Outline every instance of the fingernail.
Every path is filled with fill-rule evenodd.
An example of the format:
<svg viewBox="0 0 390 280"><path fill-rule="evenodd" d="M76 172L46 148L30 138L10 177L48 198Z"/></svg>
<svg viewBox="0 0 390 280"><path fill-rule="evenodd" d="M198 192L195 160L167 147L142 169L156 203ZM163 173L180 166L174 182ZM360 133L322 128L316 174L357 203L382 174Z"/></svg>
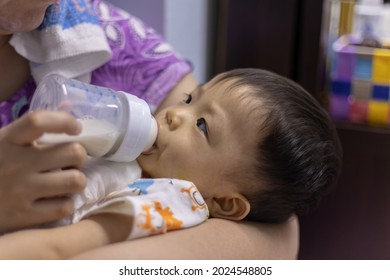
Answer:
<svg viewBox="0 0 390 280"><path fill-rule="evenodd" d="M81 133L83 127L82 126L81 122L77 120L77 125L74 130L74 134L78 134L77 135Z"/></svg>

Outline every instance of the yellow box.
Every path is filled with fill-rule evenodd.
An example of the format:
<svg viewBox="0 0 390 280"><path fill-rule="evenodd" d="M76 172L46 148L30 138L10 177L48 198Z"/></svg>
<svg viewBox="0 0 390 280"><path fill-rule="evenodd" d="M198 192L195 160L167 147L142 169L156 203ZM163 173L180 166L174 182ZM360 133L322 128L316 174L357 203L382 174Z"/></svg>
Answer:
<svg viewBox="0 0 390 280"><path fill-rule="evenodd" d="M347 121L379 125L390 126L390 41L381 40L382 48L371 47L362 45L362 37L351 34L347 34L342 36L333 43L332 49L334 53L332 57L332 62L330 72L330 93L331 95L329 112L335 120Z"/></svg>
<svg viewBox="0 0 390 280"><path fill-rule="evenodd" d="M390 82L390 51L386 49L380 49L376 48L374 51L373 62L372 76L372 80L377 84L383 84L388 85Z"/></svg>
<svg viewBox="0 0 390 280"><path fill-rule="evenodd" d="M389 103L387 102L379 102L373 101L371 100L368 105L368 122L372 124L383 125L387 125L389 121Z"/></svg>

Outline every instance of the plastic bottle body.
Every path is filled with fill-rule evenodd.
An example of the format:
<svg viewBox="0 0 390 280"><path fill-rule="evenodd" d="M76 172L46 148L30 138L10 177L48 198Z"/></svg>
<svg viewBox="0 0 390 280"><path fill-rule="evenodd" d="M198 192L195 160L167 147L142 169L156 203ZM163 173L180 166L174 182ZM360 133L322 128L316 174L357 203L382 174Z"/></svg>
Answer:
<svg viewBox="0 0 390 280"><path fill-rule="evenodd" d="M82 125L82 132L76 136L48 133L43 135L38 141L46 143L78 142L85 147L89 155L96 157L103 157L115 161L132 161L143 151L149 148L154 142L157 135L157 125L146 102L135 96L122 92L117 92L111 89L86 84L72 79L68 79L56 74L52 74L45 77L38 86L31 103L30 111L42 110L65 111L75 117Z"/></svg>

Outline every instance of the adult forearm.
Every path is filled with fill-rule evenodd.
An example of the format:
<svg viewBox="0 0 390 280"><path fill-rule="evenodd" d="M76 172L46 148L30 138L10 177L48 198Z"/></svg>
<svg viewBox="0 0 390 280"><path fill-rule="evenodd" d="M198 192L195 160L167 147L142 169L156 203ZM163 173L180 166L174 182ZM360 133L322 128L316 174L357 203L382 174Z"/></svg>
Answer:
<svg viewBox="0 0 390 280"><path fill-rule="evenodd" d="M99 214L72 225L48 229L37 229L25 230L12 233L0 237L0 259L41 259L45 260L52 259L65 259L84 252L90 250L112 243L125 240L129 234L132 222L130 217L122 215L112 214Z"/></svg>
<svg viewBox="0 0 390 280"><path fill-rule="evenodd" d="M75 257L78 259L295 259L298 249L298 226L297 219L295 218L282 224L271 225L242 222L238 223L219 219L211 219L201 225L189 229L176 231L162 235L114 244L84 253Z"/></svg>

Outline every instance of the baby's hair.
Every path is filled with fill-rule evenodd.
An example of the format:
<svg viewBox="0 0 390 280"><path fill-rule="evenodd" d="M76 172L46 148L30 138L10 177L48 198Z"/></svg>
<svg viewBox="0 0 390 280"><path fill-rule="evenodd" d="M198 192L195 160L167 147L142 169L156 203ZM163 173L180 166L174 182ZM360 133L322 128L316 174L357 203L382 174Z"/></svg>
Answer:
<svg viewBox="0 0 390 280"><path fill-rule="evenodd" d="M242 192L247 198L251 206L250 212L245 219L264 222L277 222L287 220L293 213L300 214L317 205L319 201L335 183L341 170L342 152L340 143L334 126L327 112L314 98L295 82L274 73L265 70L248 68L249 69L238 69L223 73L218 77L217 82L232 81L230 89L245 87L243 95L247 101L247 94L252 101L250 110L257 110L260 114L250 114L251 117L257 116L259 125L258 139L254 146L256 151L252 165L244 176L237 183L243 186ZM232 178L237 176L230 174Z"/></svg>

